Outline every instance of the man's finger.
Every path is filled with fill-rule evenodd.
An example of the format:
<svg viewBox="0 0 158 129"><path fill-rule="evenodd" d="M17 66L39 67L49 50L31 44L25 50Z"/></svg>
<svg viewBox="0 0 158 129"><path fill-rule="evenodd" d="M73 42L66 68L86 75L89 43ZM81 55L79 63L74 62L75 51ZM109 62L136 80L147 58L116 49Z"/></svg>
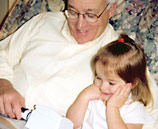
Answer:
<svg viewBox="0 0 158 129"><path fill-rule="evenodd" d="M14 111L14 112L16 116L17 119L21 119L21 109L22 105L21 107L20 103L16 103L13 105Z"/></svg>
<svg viewBox="0 0 158 129"><path fill-rule="evenodd" d="M7 115L11 118L15 118L15 114L13 110L13 108L10 102L6 102L4 105L5 111Z"/></svg>

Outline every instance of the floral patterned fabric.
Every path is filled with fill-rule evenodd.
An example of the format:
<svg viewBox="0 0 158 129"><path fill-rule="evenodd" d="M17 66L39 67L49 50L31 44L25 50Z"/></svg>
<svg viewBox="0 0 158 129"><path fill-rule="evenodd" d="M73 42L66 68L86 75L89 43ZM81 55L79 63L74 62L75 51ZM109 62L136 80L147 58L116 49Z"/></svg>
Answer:
<svg viewBox="0 0 158 129"><path fill-rule="evenodd" d="M119 4L116 11L115 15L110 19L110 23L114 26L115 30L119 32L124 32L135 38L138 43L142 46L146 55L147 63L149 70L157 82L158 85L158 0L119 0ZM50 11L60 11L64 9L64 2L61 0L24 0L17 0L17 2L15 6L9 15L2 27L0 31L0 40L4 39L6 37L17 29L28 20L35 15L36 15L43 12Z"/></svg>
<svg viewBox="0 0 158 129"><path fill-rule="evenodd" d="M0 40L4 39L6 37L12 33L16 30L23 24L31 18L36 15L43 12L54 11L59 11L64 10L65 5L63 0L17 0L17 1L13 9L10 13L8 17L2 27L0 31Z"/></svg>
<svg viewBox="0 0 158 129"><path fill-rule="evenodd" d="M110 21L111 23L118 32L124 32L128 34L129 35L134 36L138 44L140 44L142 48L143 48L146 55L147 63L149 70L150 71L157 82L158 85L158 0L126 0L119 4L118 9L116 13L112 18Z"/></svg>

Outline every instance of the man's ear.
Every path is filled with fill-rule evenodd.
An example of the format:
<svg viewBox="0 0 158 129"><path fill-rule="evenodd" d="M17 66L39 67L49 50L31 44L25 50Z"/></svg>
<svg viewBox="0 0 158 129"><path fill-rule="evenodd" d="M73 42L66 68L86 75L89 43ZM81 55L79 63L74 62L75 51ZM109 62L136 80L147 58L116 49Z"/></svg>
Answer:
<svg viewBox="0 0 158 129"><path fill-rule="evenodd" d="M109 19L112 17L115 12L117 6L117 2L113 3L110 7L109 11L110 11L109 15Z"/></svg>

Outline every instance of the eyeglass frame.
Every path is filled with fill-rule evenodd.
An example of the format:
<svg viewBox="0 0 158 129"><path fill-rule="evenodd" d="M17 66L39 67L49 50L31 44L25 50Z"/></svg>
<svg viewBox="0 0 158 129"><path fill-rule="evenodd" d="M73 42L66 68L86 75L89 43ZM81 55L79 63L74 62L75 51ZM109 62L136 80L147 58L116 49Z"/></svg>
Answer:
<svg viewBox="0 0 158 129"><path fill-rule="evenodd" d="M77 14L77 17L75 19L71 18L69 19L76 20L79 18L79 15L83 15L84 20L85 20L88 22L92 23L96 23L100 17L101 17L104 12L108 7L110 4L109 2L107 5L99 15L91 13L85 13L84 14L77 12L73 11ZM88 14L93 14L93 15L97 17L95 18L97 18L95 22L91 22L86 20L85 18L85 15ZM65 12L66 17L69 18L68 10L69 10L71 9L66 9Z"/></svg>

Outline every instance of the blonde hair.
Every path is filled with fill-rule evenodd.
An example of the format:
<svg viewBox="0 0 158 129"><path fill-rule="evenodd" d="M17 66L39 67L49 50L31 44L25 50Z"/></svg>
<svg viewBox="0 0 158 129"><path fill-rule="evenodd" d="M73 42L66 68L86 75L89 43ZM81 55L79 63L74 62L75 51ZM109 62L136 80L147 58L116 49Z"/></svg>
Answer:
<svg viewBox="0 0 158 129"><path fill-rule="evenodd" d="M131 83L133 84L132 93L132 97L133 101L138 101L142 102L146 107L151 101L153 106L153 100L151 92L149 88L149 86L146 73L147 70L146 65L146 61L144 53L142 49L130 38L127 35L123 34L118 38L122 40L117 40L108 44L99 51L95 57L92 62L92 66L95 67L96 63L99 62L104 70L103 72L111 71L115 73L127 83Z"/></svg>

